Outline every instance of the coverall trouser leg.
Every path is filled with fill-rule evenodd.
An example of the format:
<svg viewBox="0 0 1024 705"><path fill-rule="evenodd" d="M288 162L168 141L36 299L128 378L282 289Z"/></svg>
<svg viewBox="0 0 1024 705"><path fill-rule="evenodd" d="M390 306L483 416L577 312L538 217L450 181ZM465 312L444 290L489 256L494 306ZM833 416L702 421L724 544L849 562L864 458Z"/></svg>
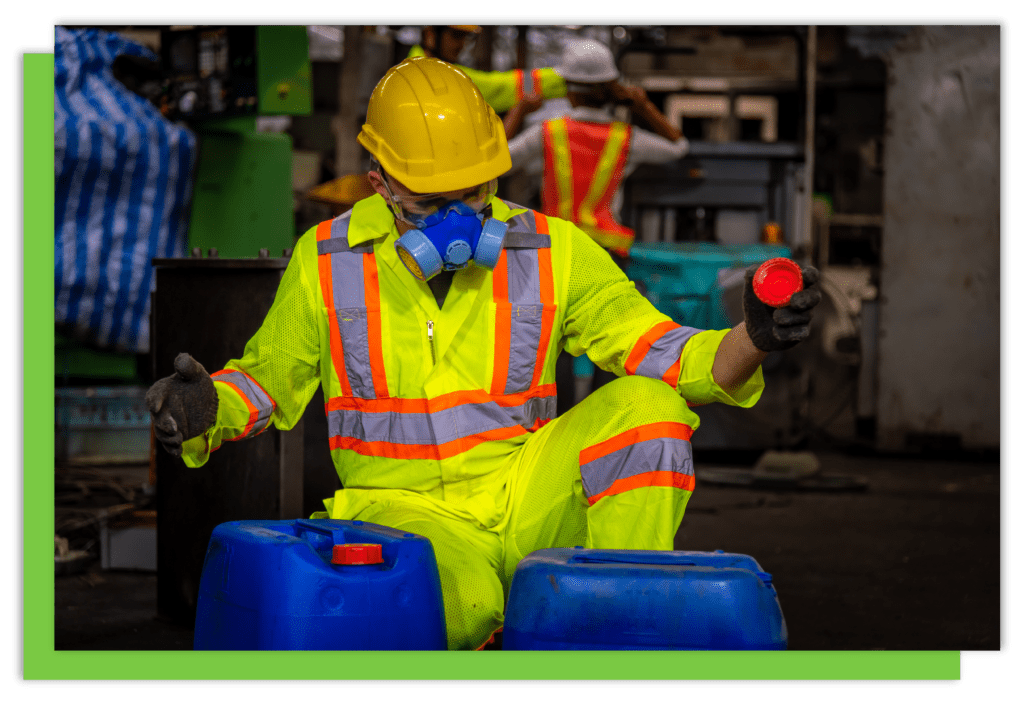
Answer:
<svg viewBox="0 0 1024 705"><path fill-rule="evenodd" d="M504 528L503 582L507 591L517 563L530 552L543 548L581 546L592 548L670 550L693 488L693 467L689 437L692 430L681 421L687 413L686 402L664 382L643 377L624 377L598 389L564 415L547 424L530 438L516 457L511 479L507 524Z"/></svg>
<svg viewBox="0 0 1024 705"><path fill-rule="evenodd" d="M463 520L446 515L443 510L412 500L384 499L366 505L350 518L378 524L421 535L430 540L435 553L442 590L449 650L469 650L479 648L502 625L505 597L499 577L501 556L501 543L497 534L483 530Z"/></svg>

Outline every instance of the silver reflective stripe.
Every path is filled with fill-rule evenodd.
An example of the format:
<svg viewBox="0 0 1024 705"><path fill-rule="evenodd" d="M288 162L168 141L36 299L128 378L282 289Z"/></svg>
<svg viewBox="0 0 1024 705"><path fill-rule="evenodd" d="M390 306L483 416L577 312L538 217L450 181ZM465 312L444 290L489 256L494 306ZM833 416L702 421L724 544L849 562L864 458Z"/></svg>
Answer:
<svg viewBox="0 0 1024 705"><path fill-rule="evenodd" d="M327 248L324 256L330 256L331 262L333 303L344 354L344 362L349 383L354 397L373 399L375 395L370 359L365 294L363 258L365 252L372 252L372 245L349 248L347 242L347 233L349 222L349 213L333 219L331 226L331 239L323 242L340 244Z"/></svg>
<svg viewBox="0 0 1024 705"><path fill-rule="evenodd" d="M538 254L536 249L521 249L507 252L508 292L509 301L514 305L518 303L529 304L536 304L541 302L540 295L540 278L538 260Z"/></svg>
<svg viewBox="0 0 1024 705"><path fill-rule="evenodd" d="M334 238L317 242L318 255L329 254L335 252L350 252L367 253L373 251L372 244L361 245L354 247L350 247L345 238L337 239Z"/></svg>
<svg viewBox="0 0 1024 705"><path fill-rule="evenodd" d="M253 424L247 436L255 435L265 429L269 422L276 403L248 376L241 372L232 371L212 376L213 381L228 382L234 385L249 401L257 410L257 418Z"/></svg>
<svg viewBox="0 0 1024 705"><path fill-rule="evenodd" d="M505 249L513 249L528 248L533 249L550 248L551 244L550 235L535 233L513 232L506 232L506 238L504 244Z"/></svg>
<svg viewBox="0 0 1024 705"><path fill-rule="evenodd" d="M549 421L557 415L557 400L556 396L531 398L520 406L506 408L505 411L510 414L517 423L528 429L532 428L538 420Z"/></svg>
<svg viewBox="0 0 1024 705"><path fill-rule="evenodd" d="M510 394L525 391L532 382L542 330L542 315L543 309L540 296L540 276L537 249L506 250L509 301L511 305L509 362L505 393Z"/></svg>
<svg viewBox="0 0 1024 705"><path fill-rule="evenodd" d="M539 304L522 304L512 303L509 360L505 394L511 394L527 390L532 382L542 331L542 318L543 306Z"/></svg>
<svg viewBox="0 0 1024 705"><path fill-rule="evenodd" d="M683 326L671 329L654 342L636 369L636 375L657 379L661 379L664 375L679 359L684 345L692 336L703 331L702 330Z"/></svg>
<svg viewBox="0 0 1024 705"><path fill-rule="evenodd" d="M672 437L663 437L644 441L633 444L579 466L585 495L589 498L598 495L607 490L618 480L655 471L668 471L693 476L693 467L690 441Z"/></svg>
<svg viewBox="0 0 1024 705"><path fill-rule="evenodd" d="M555 414L556 397L528 399L524 404L513 407L503 407L492 401L480 403L467 403L431 413L382 411L372 412L349 409L332 410L328 412L328 436L353 438L366 442L381 442L410 445L440 445L470 436L519 424L528 430L540 419L551 419Z"/></svg>

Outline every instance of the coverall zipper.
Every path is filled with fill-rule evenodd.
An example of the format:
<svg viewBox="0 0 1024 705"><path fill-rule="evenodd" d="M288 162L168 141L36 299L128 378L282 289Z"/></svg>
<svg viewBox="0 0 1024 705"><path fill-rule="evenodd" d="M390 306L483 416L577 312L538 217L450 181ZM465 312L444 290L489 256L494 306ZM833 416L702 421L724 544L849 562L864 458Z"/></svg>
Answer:
<svg viewBox="0 0 1024 705"><path fill-rule="evenodd" d="M433 332L434 326L434 322L431 320L427 320L427 338L430 349L432 362L433 365L436 365L436 356L434 346Z"/></svg>

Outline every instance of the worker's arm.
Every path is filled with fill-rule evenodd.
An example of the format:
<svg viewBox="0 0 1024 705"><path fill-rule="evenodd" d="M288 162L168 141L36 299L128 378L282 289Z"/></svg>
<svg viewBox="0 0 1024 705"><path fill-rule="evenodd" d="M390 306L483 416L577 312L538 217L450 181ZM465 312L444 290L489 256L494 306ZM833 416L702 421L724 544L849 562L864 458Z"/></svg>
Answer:
<svg viewBox="0 0 1024 705"><path fill-rule="evenodd" d="M566 263L567 286L563 334L565 349L573 355L586 354L597 366L621 376L637 375L660 379L674 387L689 403L700 404L717 401L744 407L752 406L759 399L763 386L759 354L751 354L743 330L702 330L677 324L658 310L642 295L603 249L575 226L571 226Z"/></svg>
<svg viewBox="0 0 1024 705"><path fill-rule="evenodd" d="M505 113L528 94L537 92L544 99L566 96L566 84L553 69L545 68L527 71L517 69L508 71L483 71L461 66L460 67L479 89L485 101L498 113ZM526 78L533 82L532 91Z"/></svg>
<svg viewBox="0 0 1024 705"><path fill-rule="evenodd" d="M727 393L735 392L757 372L767 353L756 348L747 333L745 323L740 323L726 334L719 344L712 367L712 371L714 382Z"/></svg>
<svg viewBox="0 0 1024 705"><path fill-rule="evenodd" d="M182 458L189 467L199 467L207 461L209 454L225 441L240 440L257 435L272 425L281 430L292 429L301 418L319 383L320 345L318 311L315 231L311 230L296 246L281 281L274 301L260 328L246 345L242 357L231 361L212 376L218 399L216 422L201 435L183 443Z"/></svg>
<svg viewBox="0 0 1024 705"><path fill-rule="evenodd" d="M514 105L505 116L503 120L503 124L507 139L511 139L516 135L521 127L526 115L536 111L543 105L543 97L539 94L535 93L525 97Z"/></svg>
<svg viewBox="0 0 1024 705"><path fill-rule="evenodd" d="M678 141L682 136L682 132L670 123L665 115L660 111L648 97L645 90L639 86L627 86L615 81L611 87L612 96L619 102L629 105L633 113L655 133L673 142Z"/></svg>

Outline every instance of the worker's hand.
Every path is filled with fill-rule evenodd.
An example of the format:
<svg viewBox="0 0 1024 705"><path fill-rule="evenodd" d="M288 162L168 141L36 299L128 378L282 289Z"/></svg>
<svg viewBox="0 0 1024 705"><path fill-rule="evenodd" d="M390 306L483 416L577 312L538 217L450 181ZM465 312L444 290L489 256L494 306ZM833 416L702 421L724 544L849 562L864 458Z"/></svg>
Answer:
<svg viewBox="0 0 1024 705"><path fill-rule="evenodd" d="M181 455L183 442L202 434L217 421L218 399L212 379L203 366L187 353L179 353L174 362L175 374L159 380L147 391L146 402L153 419L156 438L170 454L176 457Z"/></svg>
<svg viewBox="0 0 1024 705"><path fill-rule="evenodd" d="M538 93L533 93L523 97L520 102L523 107L524 114L529 114L535 112L543 106L544 102L544 98L542 94Z"/></svg>
<svg viewBox="0 0 1024 705"><path fill-rule="evenodd" d="M617 103L625 104L635 106L643 104L649 100L646 92L641 86L629 85L623 84L616 80L610 84L610 89L613 100Z"/></svg>
<svg viewBox="0 0 1024 705"><path fill-rule="evenodd" d="M746 331L756 348L764 352L780 351L791 348L808 337L810 333L811 309L819 303L821 295L816 285L819 278L819 271L813 267L801 267L804 288L792 296L788 305L777 309L764 303L757 298L753 288L753 277L760 265L752 265L746 270L743 297L743 306Z"/></svg>

